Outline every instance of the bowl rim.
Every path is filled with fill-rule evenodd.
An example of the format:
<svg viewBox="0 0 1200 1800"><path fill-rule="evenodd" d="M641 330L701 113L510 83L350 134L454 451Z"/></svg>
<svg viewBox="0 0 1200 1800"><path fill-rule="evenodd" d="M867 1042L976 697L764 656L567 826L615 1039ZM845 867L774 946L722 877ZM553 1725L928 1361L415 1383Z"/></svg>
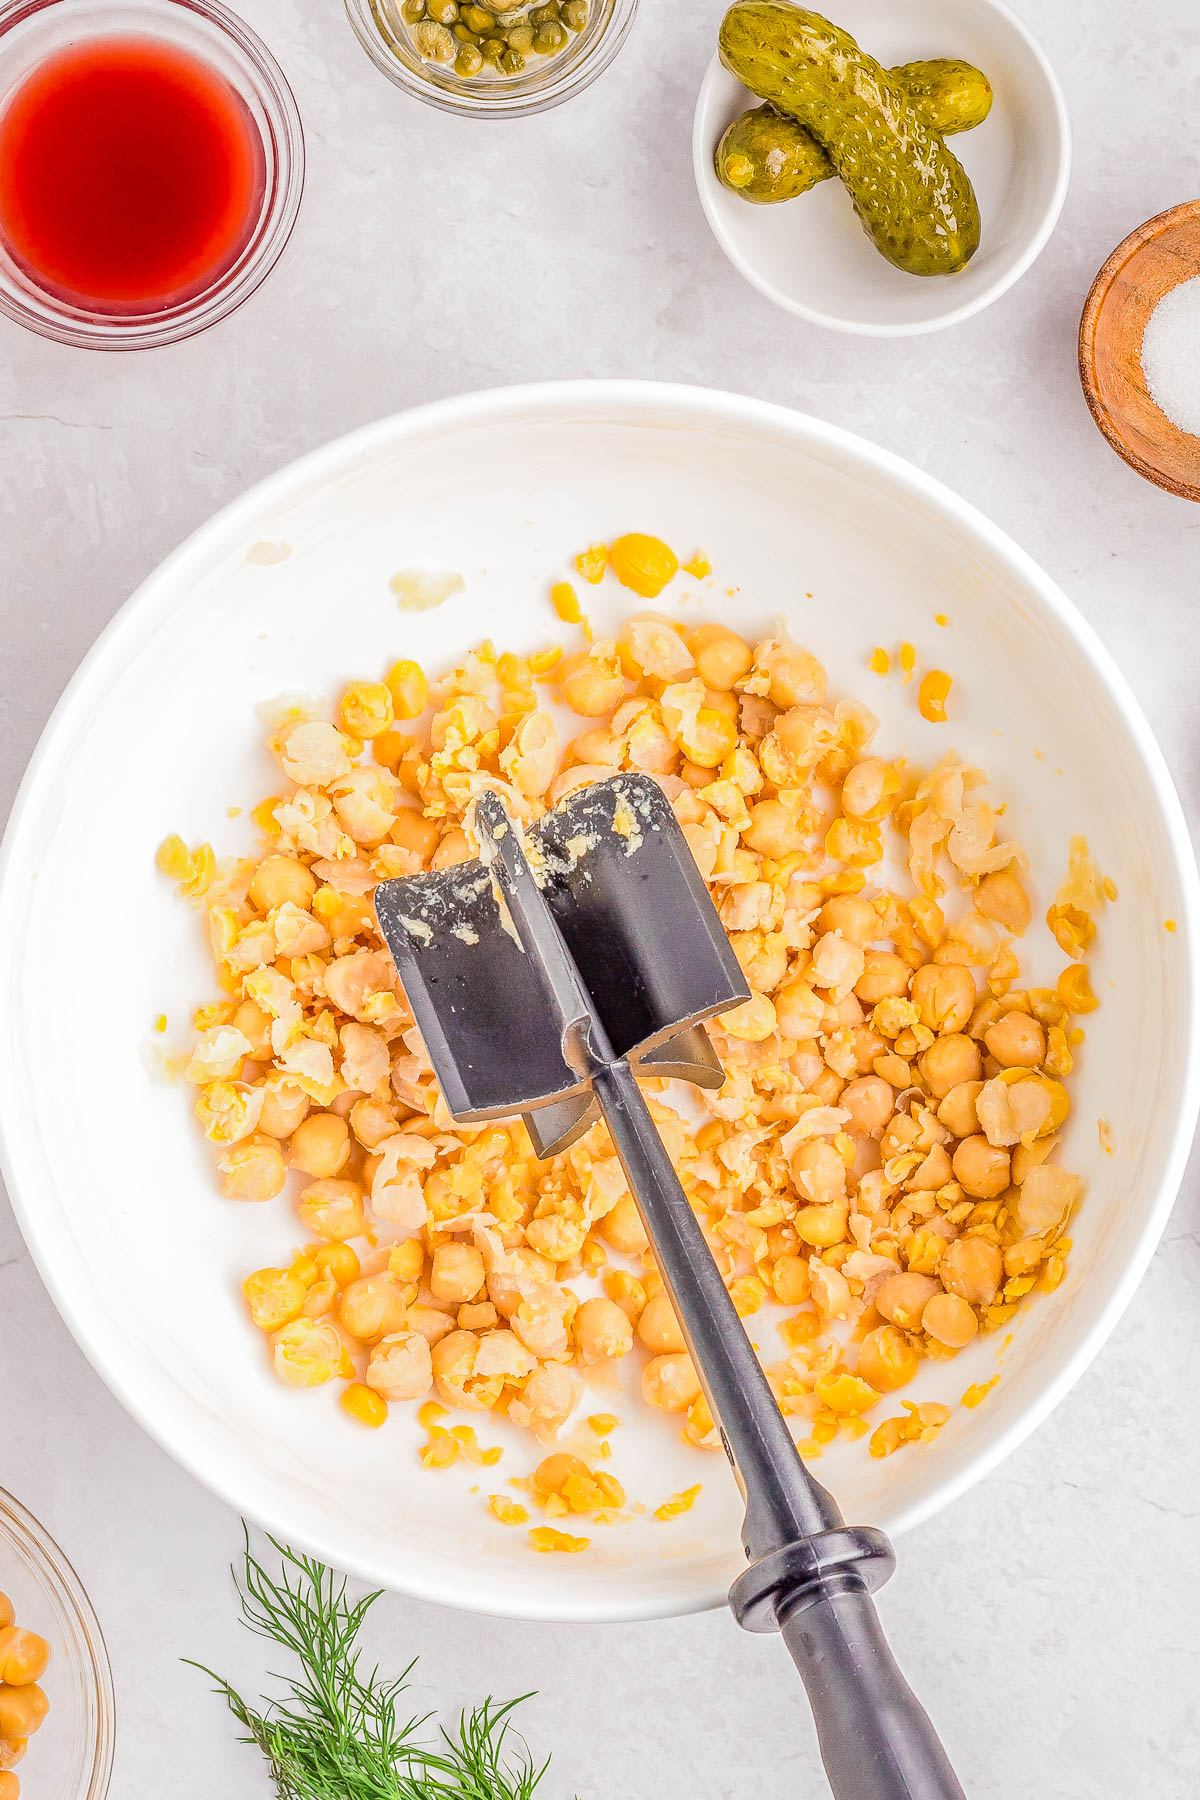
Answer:
<svg viewBox="0 0 1200 1800"><path fill-rule="evenodd" d="M95 1699L97 1720L87 1784L78 1800L103 1800L109 1789L114 1760L116 1725L116 1706L111 1664L101 1626L90 1600L75 1569L44 1525L12 1494L0 1486L0 1519L6 1522L23 1543L25 1557L44 1579L48 1580L73 1615L81 1631L88 1657L89 1688Z"/></svg>
<svg viewBox="0 0 1200 1800"><path fill-rule="evenodd" d="M1093 419L1107 442L1129 467L1156 486L1176 497L1200 503L1200 485L1180 482L1143 457L1121 434L1117 421L1103 399L1096 376L1096 336L1102 312L1120 273L1147 245L1168 232L1178 222L1200 218L1200 198L1175 204L1144 221L1117 244L1096 274L1083 305L1078 334L1078 368L1083 395Z"/></svg>
<svg viewBox="0 0 1200 1800"><path fill-rule="evenodd" d="M795 316L842 333L879 338L898 338L924 335L962 323L995 302L1020 281L1040 255L1058 223L1068 191L1072 165L1072 140L1069 114L1062 86L1044 50L1027 25L1001 0L972 0L973 5L997 15L1027 46L1039 68L1049 97L1056 128L1057 158L1054 185L1039 222L1018 258L972 298L929 318L915 321L871 322L848 319L795 298L764 276L729 236L715 206L717 182L711 166L715 146L708 141L708 124L703 115L717 72L724 70L718 52L714 52L702 78L693 115L692 152L693 172L700 203L711 232L732 266L769 301Z"/></svg>
<svg viewBox="0 0 1200 1800"><path fill-rule="evenodd" d="M531 414L540 418L670 415L672 425L764 431L837 454L972 534L1074 643L1119 714L1156 798L1179 891L1180 989L1186 1024L1178 1113L1142 1233L1105 1306L1030 1405L957 1471L888 1522L893 1534L911 1529L954 1500L1016 1449L1051 1413L1097 1354L1127 1306L1161 1238L1181 1182L1200 1105L1200 965L1195 948L1200 920L1200 881L1183 810L1165 759L1134 694L1096 631L1037 562L972 504L906 459L843 428L777 403L726 391L666 382L576 379L496 388L427 403L367 424L315 448L248 489L198 527L146 577L97 638L51 713L18 790L0 849L0 992L5 991L19 949L13 925L33 847L25 845L46 784L56 775L57 741L146 620L164 612L181 578L212 563L214 549L254 529L264 511L279 509L316 479L336 480L382 449ZM51 1247L44 1245L33 1187L23 1192L17 1123L10 1113L0 1113L0 1170L32 1258L65 1323L100 1377L149 1436L210 1491L277 1537L337 1562L280 1508L247 1508L221 1470L196 1454L171 1408L144 1398L110 1355L111 1327L83 1321L55 1271ZM649 1600L614 1589L602 1605L536 1597L518 1612L486 1592L470 1570L452 1583L417 1566L395 1588L415 1599L471 1611L548 1622L623 1622L703 1610L724 1604L725 1586L697 1586L689 1595ZM352 1575L378 1583L381 1569L353 1556L339 1562ZM0 1032L0 1092L16 1049L10 1035Z"/></svg>

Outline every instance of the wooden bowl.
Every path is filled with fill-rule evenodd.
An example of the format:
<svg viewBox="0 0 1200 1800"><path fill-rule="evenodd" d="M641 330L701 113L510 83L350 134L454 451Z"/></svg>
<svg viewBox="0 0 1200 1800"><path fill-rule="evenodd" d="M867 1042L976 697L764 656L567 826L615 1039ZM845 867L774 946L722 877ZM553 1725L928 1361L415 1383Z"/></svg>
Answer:
<svg viewBox="0 0 1200 1800"><path fill-rule="evenodd" d="M1100 270L1087 297L1080 325L1079 366L1084 393L1095 421L1118 454L1148 480L1181 497L1200 502L1200 439L1179 429L1148 394L1141 362L1142 336L1151 313L1163 296L1181 282L1200 275L1200 204L1199 200L1179 205L1149 220L1119 245Z"/></svg>

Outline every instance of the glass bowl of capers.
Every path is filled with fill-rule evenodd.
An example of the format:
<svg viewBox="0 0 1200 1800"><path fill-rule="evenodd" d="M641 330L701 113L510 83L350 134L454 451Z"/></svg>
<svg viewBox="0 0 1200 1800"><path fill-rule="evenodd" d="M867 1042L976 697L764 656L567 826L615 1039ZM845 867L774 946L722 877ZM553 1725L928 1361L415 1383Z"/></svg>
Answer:
<svg viewBox="0 0 1200 1800"><path fill-rule="evenodd" d="M345 0L347 14L360 42L376 66L394 82L427 103L449 111L484 117L521 116L557 105L591 83L612 61L631 27L638 0L531 0L498 9L468 0Z"/></svg>

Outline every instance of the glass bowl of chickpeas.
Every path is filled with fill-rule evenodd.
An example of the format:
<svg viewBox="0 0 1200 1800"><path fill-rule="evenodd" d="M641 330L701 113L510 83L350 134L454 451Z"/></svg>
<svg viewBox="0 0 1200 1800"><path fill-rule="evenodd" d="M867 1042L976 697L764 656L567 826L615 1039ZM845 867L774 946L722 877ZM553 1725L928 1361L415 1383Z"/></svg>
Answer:
<svg viewBox="0 0 1200 1800"><path fill-rule="evenodd" d="M357 37L375 65L396 84L427 103L447 111L479 117L520 117L558 105L590 84L614 59L633 23L638 0L522 0L513 6L485 6L469 0L345 0L347 13Z"/></svg>
<svg viewBox="0 0 1200 1800"><path fill-rule="evenodd" d="M114 1749L115 1709L110 1665L97 1618L74 1570L48 1533L17 1500L0 1488L0 1800L20 1800L23 1778L27 1792L44 1800L103 1800L109 1789Z"/></svg>

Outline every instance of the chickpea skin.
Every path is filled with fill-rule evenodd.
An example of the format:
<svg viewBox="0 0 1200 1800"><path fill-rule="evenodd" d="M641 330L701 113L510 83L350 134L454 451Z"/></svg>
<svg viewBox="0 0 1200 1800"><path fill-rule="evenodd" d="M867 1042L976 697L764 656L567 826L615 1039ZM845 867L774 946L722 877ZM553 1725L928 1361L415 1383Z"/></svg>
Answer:
<svg viewBox="0 0 1200 1800"><path fill-rule="evenodd" d="M419 1331L402 1331L383 1338L371 1351L365 1377L366 1384L388 1400L414 1399L428 1393L433 1384L434 1369L430 1343Z"/></svg>
<svg viewBox="0 0 1200 1800"><path fill-rule="evenodd" d="M954 1177L971 1198L984 1200L996 1198L1006 1190L1010 1182L1010 1158L1008 1150L991 1145L983 1134L977 1133L961 1141L954 1152L952 1163Z"/></svg>
<svg viewBox="0 0 1200 1800"><path fill-rule="evenodd" d="M1007 1013L984 1033L984 1041L989 1052L1002 1067L1016 1067L1035 1068L1041 1064L1046 1054L1046 1035L1043 1026L1032 1016L1015 1009Z"/></svg>
<svg viewBox="0 0 1200 1800"><path fill-rule="evenodd" d="M988 1305L993 1301L1003 1276L1003 1260L1000 1248L978 1235L955 1239L947 1248L938 1265L938 1274L946 1291L974 1305Z"/></svg>

